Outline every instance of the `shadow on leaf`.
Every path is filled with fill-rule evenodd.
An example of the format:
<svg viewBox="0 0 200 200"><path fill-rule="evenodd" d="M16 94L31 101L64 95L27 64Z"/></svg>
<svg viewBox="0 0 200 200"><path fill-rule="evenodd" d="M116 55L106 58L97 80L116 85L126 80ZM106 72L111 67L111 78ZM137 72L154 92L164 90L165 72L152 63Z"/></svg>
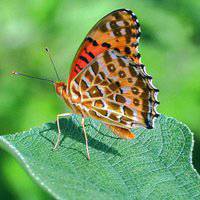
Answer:
<svg viewBox="0 0 200 200"><path fill-rule="evenodd" d="M67 138L68 137L81 143L85 144L85 140L82 132L82 128L81 125L78 124L78 120L77 123L71 118L66 119L62 118L61 120L60 118L60 123L62 138L60 144L60 146L64 146L63 143L66 137ZM113 147L106 144L99 140L94 138L87 134L89 143L89 147L91 147L97 150L101 151L105 153L109 153L114 155L121 156L121 154ZM58 133L57 124L55 123L46 123L47 129L40 131L40 135L47 140L53 145L54 145L53 141L46 136L41 133L43 133L50 130L56 132L56 139L57 137L57 131ZM78 149L73 148L69 147L69 148L77 151L85 156L85 152L84 154ZM110 140L114 140L116 141L119 139L109 136L110 138ZM89 125L94 129L94 125L93 127L91 124L87 124ZM97 131L96 127L95 130L96 131Z"/></svg>

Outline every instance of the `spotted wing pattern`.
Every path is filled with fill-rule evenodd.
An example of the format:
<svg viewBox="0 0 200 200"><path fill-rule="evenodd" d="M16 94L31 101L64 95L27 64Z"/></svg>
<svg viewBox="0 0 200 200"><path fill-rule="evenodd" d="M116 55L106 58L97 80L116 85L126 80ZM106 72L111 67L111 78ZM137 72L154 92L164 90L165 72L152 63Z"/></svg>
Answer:
<svg viewBox="0 0 200 200"><path fill-rule="evenodd" d="M140 26L137 19L136 15L132 11L124 9L120 9L112 12L101 19L91 30L87 35L85 39L81 45L74 59L68 81L69 86L73 78L93 60L96 56L109 49L117 50L121 54L131 58L135 63L140 63L140 55L138 52L138 47L140 32Z"/></svg>
<svg viewBox="0 0 200 200"><path fill-rule="evenodd" d="M154 87L151 81L152 78L144 71L144 65L135 63L131 58L122 55L114 50L108 50L103 53L99 54L95 59L74 78L70 86L71 104L84 116L89 116L102 121L106 124L117 127L128 129L139 126L143 126L149 128L153 128L153 118L159 115L156 111L156 107L158 103L157 98L157 94L158 90Z"/></svg>

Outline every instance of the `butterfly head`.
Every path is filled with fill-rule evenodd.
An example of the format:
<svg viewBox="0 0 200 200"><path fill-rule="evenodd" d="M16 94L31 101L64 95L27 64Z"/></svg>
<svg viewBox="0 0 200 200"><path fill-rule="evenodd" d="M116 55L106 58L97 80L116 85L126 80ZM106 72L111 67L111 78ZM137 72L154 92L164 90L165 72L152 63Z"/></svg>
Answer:
<svg viewBox="0 0 200 200"><path fill-rule="evenodd" d="M56 82L54 83L56 92L59 96L64 96L66 93L67 86L66 83L62 82Z"/></svg>

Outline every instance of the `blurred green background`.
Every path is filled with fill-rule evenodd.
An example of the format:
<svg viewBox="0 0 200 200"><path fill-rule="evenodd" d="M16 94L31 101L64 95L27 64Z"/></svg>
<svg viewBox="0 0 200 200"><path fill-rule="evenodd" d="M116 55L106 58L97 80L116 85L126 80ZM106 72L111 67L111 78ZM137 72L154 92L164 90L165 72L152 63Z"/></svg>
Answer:
<svg viewBox="0 0 200 200"><path fill-rule="evenodd" d="M51 0L14 1L1 0L0 7L0 115L1 124L0 134L5 134L19 132L41 124L45 122L54 121L57 114L65 112L67 108L59 99L55 93L54 88L47 83L39 81L11 76L10 71L14 70L41 77L45 77L55 79L55 75L51 66L49 60L44 51L44 47L48 46L53 54L54 59L59 73L64 81L66 79L74 56L80 44L91 27L101 18L108 13L116 9L123 8L129 8L137 14L142 30L142 34L140 42L140 51L143 63L147 66L147 70L154 78L154 84L160 89L159 98L161 104L159 107L159 112L174 117L187 124L194 133L195 141L193 155L193 161L197 170L200 171L200 126L199 126L200 114L200 1L192 0L179 0L175 1L165 0L148 0L144 1L138 0L116 1L97 0L99 1L87 0L76 0L72 1L66 0L55 1ZM0 150L0 199L28 199L30 200L51 199L51 197L40 189L9 154Z"/></svg>

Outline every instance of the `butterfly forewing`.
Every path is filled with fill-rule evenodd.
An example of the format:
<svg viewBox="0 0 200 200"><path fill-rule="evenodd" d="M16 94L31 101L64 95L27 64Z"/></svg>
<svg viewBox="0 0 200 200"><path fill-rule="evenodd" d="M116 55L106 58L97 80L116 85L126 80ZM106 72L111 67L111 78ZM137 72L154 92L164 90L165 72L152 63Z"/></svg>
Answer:
<svg viewBox="0 0 200 200"><path fill-rule="evenodd" d="M133 12L125 9L121 9L112 12L101 19L91 30L87 35L85 39L81 45L73 61L69 79L67 84L70 84L71 80L83 69L98 55L102 53L106 50L111 49L115 50L126 56L131 58L135 63L140 63L140 55L137 48L138 47L140 32L140 27L137 18Z"/></svg>
<svg viewBox="0 0 200 200"><path fill-rule="evenodd" d="M156 109L157 102L156 95L157 91L151 83L150 78L143 69L143 65L136 64L131 58L122 55L115 50L108 50L96 56L90 64L86 67L72 80L70 90L72 97L78 96L77 100L75 104L80 108L85 116L89 116L102 121L108 124L129 129L138 126L144 126L148 128L152 127L154 118L157 114Z"/></svg>

